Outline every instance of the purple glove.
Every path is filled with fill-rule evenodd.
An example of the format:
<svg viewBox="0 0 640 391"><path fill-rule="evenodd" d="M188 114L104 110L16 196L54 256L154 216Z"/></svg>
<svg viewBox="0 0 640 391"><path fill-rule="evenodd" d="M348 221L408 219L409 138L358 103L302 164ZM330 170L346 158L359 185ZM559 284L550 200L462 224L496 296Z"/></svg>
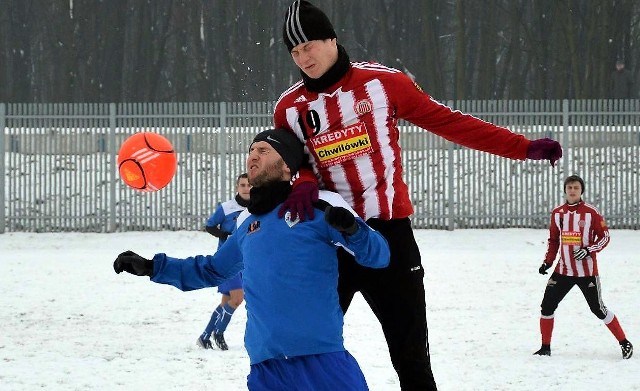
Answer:
<svg viewBox="0 0 640 391"><path fill-rule="evenodd" d="M314 219L314 210L313 203L318 201L319 195L319 189L316 183L312 182L304 182L296 186L294 186L291 192L278 211L278 215L281 219L287 211L290 211L292 221L299 217L301 221L305 221L306 216L310 219Z"/></svg>
<svg viewBox="0 0 640 391"><path fill-rule="evenodd" d="M531 141L528 148L527 153L527 158L534 160L548 160L552 166L555 166L555 162L562 156L562 148L558 142L549 138L544 138Z"/></svg>

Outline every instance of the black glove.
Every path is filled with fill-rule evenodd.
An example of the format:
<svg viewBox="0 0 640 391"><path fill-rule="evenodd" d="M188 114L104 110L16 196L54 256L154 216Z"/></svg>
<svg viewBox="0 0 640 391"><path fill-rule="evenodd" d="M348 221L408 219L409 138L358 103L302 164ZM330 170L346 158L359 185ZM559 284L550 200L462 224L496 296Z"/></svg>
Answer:
<svg viewBox="0 0 640 391"><path fill-rule="evenodd" d="M343 233L347 235L353 235L359 228L354 215L348 210L342 207L333 207L329 205L325 210L325 221L334 228Z"/></svg>
<svg viewBox="0 0 640 391"><path fill-rule="evenodd" d="M582 260L588 256L590 252L589 251L585 246L585 248L581 248L573 251L574 258L579 261Z"/></svg>
<svg viewBox="0 0 640 391"><path fill-rule="evenodd" d="M538 271L541 275L544 275L548 274L547 271L552 265L548 265L544 262L543 262Z"/></svg>
<svg viewBox="0 0 640 391"><path fill-rule="evenodd" d="M151 277L153 274L153 269L154 265L153 260L146 259L131 251L127 251L118 255L113 265L115 272L119 274L124 271L139 276L147 276Z"/></svg>
<svg viewBox="0 0 640 391"><path fill-rule="evenodd" d="M205 229L208 233L222 240L226 240L230 234L230 233L226 232L222 230L216 226L206 226Z"/></svg>

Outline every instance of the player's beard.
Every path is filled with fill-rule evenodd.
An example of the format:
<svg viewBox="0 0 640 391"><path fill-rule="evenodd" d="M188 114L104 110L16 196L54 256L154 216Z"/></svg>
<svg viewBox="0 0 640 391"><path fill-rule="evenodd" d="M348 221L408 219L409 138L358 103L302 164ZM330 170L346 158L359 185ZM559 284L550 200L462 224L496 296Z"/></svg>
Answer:
<svg viewBox="0 0 640 391"><path fill-rule="evenodd" d="M272 164L267 166L259 173L254 177L249 179L250 184L255 187L260 187L272 182L276 182L281 181L284 176L284 167L285 163L281 157L280 159Z"/></svg>

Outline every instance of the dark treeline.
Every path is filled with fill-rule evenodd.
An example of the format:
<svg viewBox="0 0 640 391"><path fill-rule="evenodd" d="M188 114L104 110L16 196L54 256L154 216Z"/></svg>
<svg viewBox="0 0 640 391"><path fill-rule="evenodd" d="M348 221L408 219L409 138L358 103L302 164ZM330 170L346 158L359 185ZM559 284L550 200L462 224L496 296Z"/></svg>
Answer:
<svg viewBox="0 0 640 391"><path fill-rule="evenodd" d="M299 74L282 42L281 33L284 12L290 0L0 0L0 102L144 102L167 101L273 101L290 84L299 79ZM338 41L345 46L352 59L376 61L405 71L437 99L519 99L610 98L609 83L616 59L622 58L637 80L640 57L640 0L350 0L314 0L314 4L324 9L332 20L338 34Z"/></svg>

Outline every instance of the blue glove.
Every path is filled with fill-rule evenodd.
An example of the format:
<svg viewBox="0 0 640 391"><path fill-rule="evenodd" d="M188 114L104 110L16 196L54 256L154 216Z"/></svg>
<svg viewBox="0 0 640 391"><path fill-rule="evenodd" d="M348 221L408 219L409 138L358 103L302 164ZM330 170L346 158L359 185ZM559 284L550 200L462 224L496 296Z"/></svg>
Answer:
<svg viewBox="0 0 640 391"><path fill-rule="evenodd" d="M281 219L288 210L291 214L291 219L294 220L299 217L300 221L304 221L307 216L311 221L314 217L314 210L313 203L318 201L319 195L319 189L316 183L312 182L305 182L293 187L291 192L278 211L278 215Z"/></svg>
<svg viewBox="0 0 640 391"><path fill-rule="evenodd" d="M552 166L555 166L555 162L562 157L562 148L558 142L549 138L544 138L542 139L534 140L530 142L527 152L527 158L534 160L548 160Z"/></svg>

